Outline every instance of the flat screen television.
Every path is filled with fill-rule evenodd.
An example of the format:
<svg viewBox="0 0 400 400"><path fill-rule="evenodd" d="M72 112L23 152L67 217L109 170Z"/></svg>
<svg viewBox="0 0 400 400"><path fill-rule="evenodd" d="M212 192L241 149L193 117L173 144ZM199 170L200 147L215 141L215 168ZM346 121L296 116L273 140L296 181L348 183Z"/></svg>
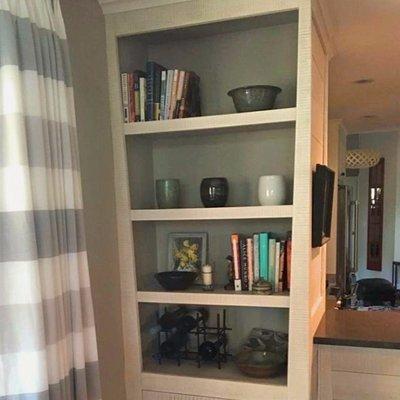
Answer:
<svg viewBox="0 0 400 400"><path fill-rule="evenodd" d="M313 174L313 187L312 194L313 198L312 207L312 247L319 247L326 243L330 239L333 199L334 183L335 173L325 165L316 164L316 170Z"/></svg>

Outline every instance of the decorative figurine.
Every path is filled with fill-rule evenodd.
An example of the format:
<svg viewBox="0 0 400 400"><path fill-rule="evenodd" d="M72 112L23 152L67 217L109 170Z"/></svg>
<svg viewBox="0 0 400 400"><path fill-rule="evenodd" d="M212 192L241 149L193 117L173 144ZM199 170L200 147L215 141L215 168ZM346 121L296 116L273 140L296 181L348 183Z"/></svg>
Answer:
<svg viewBox="0 0 400 400"><path fill-rule="evenodd" d="M228 282L224 287L225 290L234 290L234 276L233 257L230 255L226 257L227 262L228 260L227 267L227 272Z"/></svg>

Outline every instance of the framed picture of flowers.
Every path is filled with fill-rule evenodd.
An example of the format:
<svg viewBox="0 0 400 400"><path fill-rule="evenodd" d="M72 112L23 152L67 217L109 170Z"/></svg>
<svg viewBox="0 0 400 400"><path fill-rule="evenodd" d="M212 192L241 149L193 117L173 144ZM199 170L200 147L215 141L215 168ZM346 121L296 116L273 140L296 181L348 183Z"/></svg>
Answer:
<svg viewBox="0 0 400 400"><path fill-rule="evenodd" d="M168 233L168 265L174 270L199 272L202 265L207 264L207 243L208 237L207 233L194 233Z"/></svg>

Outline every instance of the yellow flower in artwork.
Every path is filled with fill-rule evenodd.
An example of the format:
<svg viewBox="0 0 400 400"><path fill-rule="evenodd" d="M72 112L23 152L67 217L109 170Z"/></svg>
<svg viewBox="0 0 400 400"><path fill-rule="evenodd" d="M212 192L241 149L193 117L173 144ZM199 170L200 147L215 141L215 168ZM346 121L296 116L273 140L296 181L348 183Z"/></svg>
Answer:
<svg viewBox="0 0 400 400"><path fill-rule="evenodd" d="M187 270L198 268L199 256L198 251L200 246L196 243L191 243L190 239L186 239L181 242L181 246L174 250L174 254L175 266L180 269Z"/></svg>

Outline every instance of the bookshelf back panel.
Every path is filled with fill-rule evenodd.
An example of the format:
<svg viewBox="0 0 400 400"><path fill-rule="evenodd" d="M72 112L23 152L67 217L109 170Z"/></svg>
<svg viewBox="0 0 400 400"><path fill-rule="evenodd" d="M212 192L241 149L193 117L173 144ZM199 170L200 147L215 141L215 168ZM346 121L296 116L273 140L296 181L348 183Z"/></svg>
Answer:
<svg viewBox="0 0 400 400"><path fill-rule="evenodd" d="M218 134L206 133L195 135L171 135L167 137L154 137L132 136L127 137L128 159L132 205L136 209L155 209L154 182L157 179L176 178L180 180L181 194L181 207L202 207L200 196L200 183L203 178L215 176L225 176L229 183L229 196L227 206L243 206L258 205L258 176L279 174L285 176L288 192L286 204L292 204L292 195L294 164L294 128L289 128L281 129L223 133Z"/></svg>
<svg viewBox="0 0 400 400"><path fill-rule="evenodd" d="M284 219L280 220L250 220L204 221L148 222L133 222L136 267L138 290L149 290L160 287L154 277L154 273L170 270L168 260L168 234L183 232L208 232L208 261L213 262L215 266L213 278L216 285L224 285L228 282L227 273L227 264L226 257L231 254L230 235L234 233L240 233L249 236L256 232L270 232L272 237L279 239L286 239L287 232L291 230L291 219Z"/></svg>
<svg viewBox="0 0 400 400"><path fill-rule="evenodd" d="M298 24L294 22L271 26L263 26L260 22L254 23L246 23L239 29L218 29L219 24L213 24L214 28L208 30L208 34L185 34L185 29L177 29L177 34L162 33L132 36L119 38L119 48L120 68L121 72L131 72L135 69L145 69L146 61L155 61L169 69L178 69L196 72L200 79L202 115L215 115L235 112L232 100L227 94L230 89L251 85L272 85L281 87L282 91L277 98L275 108L294 107L296 102Z"/></svg>
<svg viewBox="0 0 400 400"><path fill-rule="evenodd" d="M216 326L217 314L220 314L222 324L222 313L225 308L226 312L226 322L228 327L232 329L228 334L228 351L235 355L240 349L242 344L248 337L253 328L262 328L288 333L288 309L261 308L255 307L250 308L246 307L228 307L204 306L209 312L208 324L211 326ZM149 304L140 304L139 311L141 328L142 348L143 357L147 357L157 352L157 333L155 328L157 325L157 315L163 313L165 308L172 310L176 308L176 305ZM189 310L198 306L188 306ZM210 368L217 368L213 363ZM195 345L194 339L190 344ZM242 379L246 379L245 374ZM206 365L201 368L208 367Z"/></svg>

